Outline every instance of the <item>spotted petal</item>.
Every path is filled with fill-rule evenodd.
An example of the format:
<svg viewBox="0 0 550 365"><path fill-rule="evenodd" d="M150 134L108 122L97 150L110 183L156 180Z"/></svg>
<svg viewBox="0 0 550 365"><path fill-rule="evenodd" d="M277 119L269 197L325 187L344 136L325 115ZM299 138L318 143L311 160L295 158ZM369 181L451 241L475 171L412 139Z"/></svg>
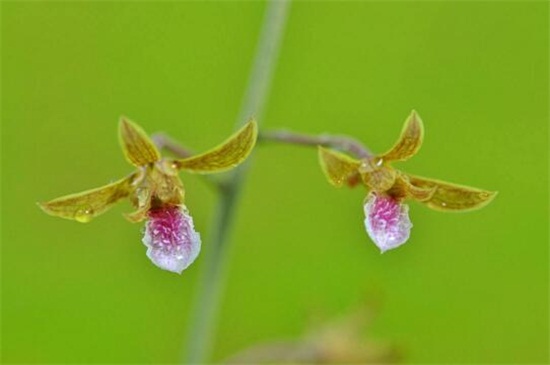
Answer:
<svg viewBox="0 0 550 365"><path fill-rule="evenodd" d="M464 211L475 210L483 207L490 203L496 196L497 192L488 191L476 188L449 183L437 180L410 175L408 175L411 184L420 188L430 188L435 189L432 197L422 202L434 210L445 211Z"/></svg>
<svg viewBox="0 0 550 365"><path fill-rule="evenodd" d="M88 222L93 218L103 213L113 206L119 200L128 196L133 189L132 183L135 173L125 178L99 188L65 196L43 203L37 203L45 212L51 215L63 218L75 220L83 223Z"/></svg>
<svg viewBox="0 0 550 365"><path fill-rule="evenodd" d="M403 161L408 159L416 154L422 145L424 134L424 129L422 121L414 109L405 122L399 139L393 147L387 152L381 156L384 161Z"/></svg>
<svg viewBox="0 0 550 365"><path fill-rule="evenodd" d="M329 183L337 187L342 187L345 183L349 186L354 186L358 181L358 170L361 165L361 162L350 157L342 153L319 146L318 150L321 167Z"/></svg>
<svg viewBox="0 0 550 365"><path fill-rule="evenodd" d="M148 248L147 255L155 265L162 269L180 274L185 269L194 261L200 252L201 244L200 234L195 231L193 221L191 217L184 206L163 206L163 207L149 211L149 219L146 225L145 234L143 238L143 242Z"/></svg>
<svg viewBox="0 0 550 365"><path fill-rule="evenodd" d="M251 152L256 142L257 136L257 124L255 120L251 120L227 140L211 150L199 155L183 159L173 160L172 165L176 168L191 172L204 174L225 171L235 167L244 161Z"/></svg>
<svg viewBox="0 0 550 365"><path fill-rule="evenodd" d="M127 160L135 166L144 166L157 161L162 157L152 141L143 129L138 125L125 117L121 117L119 125L119 136L122 149Z"/></svg>

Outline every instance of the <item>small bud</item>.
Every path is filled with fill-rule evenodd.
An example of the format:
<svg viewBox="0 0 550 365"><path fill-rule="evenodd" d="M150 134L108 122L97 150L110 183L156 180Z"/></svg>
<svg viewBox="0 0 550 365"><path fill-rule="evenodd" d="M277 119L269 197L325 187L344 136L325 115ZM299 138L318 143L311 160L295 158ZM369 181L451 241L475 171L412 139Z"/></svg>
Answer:
<svg viewBox="0 0 550 365"><path fill-rule="evenodd" d="M403 244L408 240L412 224L408 215L408 206L388 195L382 194L370 193L365 202L364 209L366 218L364 222L367 232L376 245L380 248L382 253L386 251L397 247Z"/></svg>
<svg viewBox="0 0 550 365"><path fill-rule="evenodd" d="M144 237L142 241L148 248L147 255L155 265L163 269L180 274L185 269L194 261L200 252L201 244L200 235L194 230L193 219L187 212L186 208L181 206L173 206L169 205L164 207L151 210L148 213L149 219L146 224Z"/></svg>

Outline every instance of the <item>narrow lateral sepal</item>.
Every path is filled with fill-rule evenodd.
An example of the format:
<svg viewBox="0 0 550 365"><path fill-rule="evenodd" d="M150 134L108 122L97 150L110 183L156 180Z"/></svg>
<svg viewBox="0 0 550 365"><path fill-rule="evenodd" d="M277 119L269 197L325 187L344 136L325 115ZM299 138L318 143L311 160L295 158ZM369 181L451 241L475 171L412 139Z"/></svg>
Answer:
<svg viewBox="0 0 550 365"><path fill-rule="evenodd" d="M434 189L433 195L428 199L421 202L432 209L440 211L468 211L480 209L490 203L496 196L498 192L489 191L472 187L450 183L432 179L410 175L408 175L410 183L414 186L422 188L427 188Z"/></svg>
<svg viewBox="0 0 550 365"><path fill-rule="evenodd" d="M131 193L133 189L131 185L134 175L130 176L110 184L97 188L78 193L68 195L46 202L38 204L43 211L50 215L73 220L83 223L89 222L94 218L103 213L113 206L119 200L126 197Z"/></svg>

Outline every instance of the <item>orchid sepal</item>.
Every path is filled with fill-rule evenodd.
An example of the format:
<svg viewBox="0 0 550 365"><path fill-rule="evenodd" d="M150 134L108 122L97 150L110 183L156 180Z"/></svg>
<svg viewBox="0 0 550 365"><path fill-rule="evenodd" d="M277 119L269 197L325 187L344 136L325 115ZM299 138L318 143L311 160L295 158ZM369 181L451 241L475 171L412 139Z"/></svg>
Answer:
<svg viewBox="0 0 550 365"><path fill-rule="evenodd" d="M430 198L421 202L430 208L439 211L452 211L456 212L477 210L486 206L495 198L498 192L485 190L467 186L412 175L408 175L410 181L413 186L421 188L430 188L435 190Z"/></svg>
<svg viewBox="0 0 550 365"><path fill-rule="evenodd" d="M161 156L153 142L144 130L138 125L126 117L120 117L119 128L119 139L124 155L128 162L137 167L141 166L145 166L160 160Z"/></svg>
<svg viewBox="0 0 550 365"><path fill-rule="evenodd" d="M399 138L392 148L380 157L385 161L404 161L409 159L415 155L421 147L424 137L424 126L421 119L415 110L413 110L408 117L405 122Z"/></svg>
<svg viewBox="0 0 550 365"><path fill-rule="evenodd" d="M135 174L129 176L117 181L104 186L64 196L42 203L38 203L39 207L45 212L50 215L66 219L75 220L82 223L86 223L110 209L115 203L131 194L133 190L132 181L134 180Z"/></svg>
<svg viewBox="0 0 550 365"><path fill-rule="evenodd" d="M173 168L183 170L194 173L205 174L223 172L235 167L244 161L251 152L257 139L258 131L256 120L252 119L226 140L212 149L204 153L194 156L182 159L175 159L171 161Z"/></svg>

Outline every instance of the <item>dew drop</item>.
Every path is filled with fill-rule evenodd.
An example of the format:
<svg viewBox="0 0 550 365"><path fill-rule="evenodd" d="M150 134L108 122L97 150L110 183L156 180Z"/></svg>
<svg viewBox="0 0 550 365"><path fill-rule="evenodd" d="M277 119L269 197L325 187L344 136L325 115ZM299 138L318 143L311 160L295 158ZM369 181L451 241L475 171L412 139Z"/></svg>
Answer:
<svg viewBox="0 0 550 365"><path fill-rule="evenodd" d="M75 220L82 223L86 223L90 221L93 217L93 211L91 207L83 207L79 209L75 212L74 218Z"/></svg>

